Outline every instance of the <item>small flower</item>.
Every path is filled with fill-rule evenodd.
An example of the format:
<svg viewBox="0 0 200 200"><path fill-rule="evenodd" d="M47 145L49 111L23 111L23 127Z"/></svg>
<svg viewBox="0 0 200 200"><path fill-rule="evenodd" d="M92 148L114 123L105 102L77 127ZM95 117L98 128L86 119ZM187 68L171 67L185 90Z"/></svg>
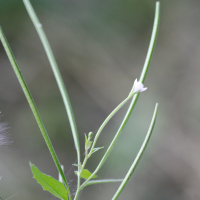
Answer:
<svg viewBox="0 0 200 200"><path fill-rule="evenodd" d="M138 79L135 79L133 87L133 92L136 93L142 92L146 90L147 90L147 86L146 89L143 84L140 82L136 80Z"/></svg>

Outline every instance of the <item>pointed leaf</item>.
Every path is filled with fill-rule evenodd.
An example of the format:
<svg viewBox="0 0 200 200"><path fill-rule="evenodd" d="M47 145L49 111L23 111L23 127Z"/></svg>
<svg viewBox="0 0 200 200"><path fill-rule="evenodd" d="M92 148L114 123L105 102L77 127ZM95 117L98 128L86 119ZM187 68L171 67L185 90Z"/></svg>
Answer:
<svg viewBox="0 0 200 200"><path fill-rule="evenodd" d="M74 164L71 165L78 167L82 167L82 165Z"/></svg>
<svg viewBox="0 0 200 200"><path fill-rule="evenodd" d="M86 179L90 177L92 173L88 170L87 169L83 169L80 176L81 178ZM92 178L93 179L97 177L97 175L93 175ZM77 175L77 171L75 171L76 176Z"/></svg>
<svg viewBox="0 0 200 200"><path fill-rule="evenodd" d="M92 151L92 154L101 149L105 147L96 147L98 148L94 148Z"/></svg>
<svg viewBox="0 0 200 200"><path fill-rule="evenodd" d="M84 132L85 138L85 144L86 144L88 139L87 138L86 132L85 134Z"/></svg>
<svg viewBox="0 0 200 200"><path fill-rule="evenodd" d="M71 164L74 166L78 167L80 165L76 164Z"/></svg>
<svg viewBox="0 0 200 200"><path fill-rule="evenodd" d="M124 181L122 180L124 179L104 179L102 180L96 180L88 181L86 185L86 186L95 184L106 183L120 182Z"/></svg>
<svg viewBox="0 0 200 200"><path fill-rule="evenodd" d="M40 170L31 163L30 162L30 166L34 177L43 188L43 190L47 190L48 191L55 196L60 199L64 200L68 200L67 191L63 184L57 180L52 177L42 173Z"/></svg>

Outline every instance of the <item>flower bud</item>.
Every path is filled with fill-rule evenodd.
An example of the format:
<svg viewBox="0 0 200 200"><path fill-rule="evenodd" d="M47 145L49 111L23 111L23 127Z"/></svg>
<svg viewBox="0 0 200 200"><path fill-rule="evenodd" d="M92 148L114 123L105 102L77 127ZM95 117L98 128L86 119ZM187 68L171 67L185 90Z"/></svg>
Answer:
<svg viewBox="0 0 200 200"><path fill-rule="evenodd" d="M92 138L93 136L93 132L89 132L88 137L88 138Z"/></svg>

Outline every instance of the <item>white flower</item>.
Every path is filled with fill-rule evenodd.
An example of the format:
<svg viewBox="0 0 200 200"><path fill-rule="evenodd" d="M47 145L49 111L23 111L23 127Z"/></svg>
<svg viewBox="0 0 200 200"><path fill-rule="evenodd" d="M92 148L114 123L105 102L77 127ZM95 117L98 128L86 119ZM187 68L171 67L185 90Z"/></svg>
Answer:
<svg viewBox="0 0 200 200"><path fill-rule="evenodd" d="M133 87L133 92L136 93L142 92L148 89L146 88L148 87L144 87L144 85L140 82L136 80L138 79L135 79Z"/></svg>

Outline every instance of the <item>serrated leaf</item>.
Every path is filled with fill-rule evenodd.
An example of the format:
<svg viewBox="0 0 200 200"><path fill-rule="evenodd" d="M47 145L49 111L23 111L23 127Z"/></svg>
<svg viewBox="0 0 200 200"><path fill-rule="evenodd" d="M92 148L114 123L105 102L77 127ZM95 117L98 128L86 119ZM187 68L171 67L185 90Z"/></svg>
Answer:
<svg viewBox="0 0 200 200"><path fill-rule="evenodd" d="M98 148L94 148L92 151L92 154L101 149L105 147L96 147Z"/></svg>
<svg viewBox="0 0 200 200"><path fill-rule="evenodd" d="M43 190L47 190L48 191L55 196L60 199L64 200L68 200L67 190L66 189L62 183L52 177L42 173L36 166L31 163L30 164L31 170L35 179L36 179L38 183L42 186Z"/></svg>
<svg viewBox="0 0 200 200"><path fill-rule="evenodd" d="M90 177L92 173L88 170L87 169L83 169L80 176L81 178L86 179ZM93 175L92 178L93 179L97 177L97 175ZM75 171L74 172L77 176L77 171Z"/></svg>
<svg viewBox="0 0 200 200"><path fill-rule="evenodd" d="M102 180L96 180L88 181L86 185L86 186L95 184L106 183L120 182L124 181L122 180L124 179L104 179Z"/></svg>

